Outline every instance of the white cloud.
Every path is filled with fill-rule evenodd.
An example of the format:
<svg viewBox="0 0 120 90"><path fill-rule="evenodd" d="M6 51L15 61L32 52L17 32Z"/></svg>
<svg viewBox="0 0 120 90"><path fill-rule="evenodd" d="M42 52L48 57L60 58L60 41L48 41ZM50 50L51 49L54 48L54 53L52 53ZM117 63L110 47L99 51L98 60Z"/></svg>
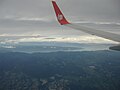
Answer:
<svg viewBox="0 0 120 90"><path fill-rule="evenodd" d="M120 25L120 22L102 22L98 21L100 22L96 21L73 21L76 23L87 24L91 24L104 25Z"/></svg>
<svg viewBox="0 0 120 90"><path fill-rule="evenodd" d="M37 17L39 18L35 17L31 18L27 17L20 17L22 18L17 18L14 20L23 21L39 21L50 22L51 20L51 19L44 17L41 18Z"/></svg>
<svg viewBox="0 0 120 90"><path fill-rule="evenodd" d="M2 46L2 48L7 48L10 49L15 48L17 47L11 46Z"/></svg>
<svg viewBox="0 0 120 90"><path fill-rule="evenodd" d="M102 38L95 36L72 36L68 37L51 37L53 38L49 37L51 38L46 38L42 37L41 39L41 37L35 38L37 37L33 38L35 37L29 38L24 38L17 40L20 42L42 42L46 41L53 42L64 42L77 43L108 43L117 44L117 42L116 42Z"/></svg>
<svg viewBox="0 0 120 90"><path fill-rule="evenodd" d="M23 17L10 15L7 15L1 18L4 20L9 20L22 21L40 21L49 22L53 20L53 17L49 16L41 17Z"/></svg>

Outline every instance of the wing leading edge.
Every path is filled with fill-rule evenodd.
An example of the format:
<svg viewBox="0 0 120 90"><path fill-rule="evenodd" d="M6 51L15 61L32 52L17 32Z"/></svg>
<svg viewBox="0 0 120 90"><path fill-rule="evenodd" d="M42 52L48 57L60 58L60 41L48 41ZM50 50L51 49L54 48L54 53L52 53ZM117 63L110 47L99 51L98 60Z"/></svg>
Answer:
<svg viewBox="0 0 120 90"><path fill-rule="evenodd" d="M104 31L94 29L82 26L81 26L77 24L69 23L66 18L65 18L63 14L59 8L55 1L52 1L53 6L57 17L58 22L62 25L64 25L74 29L82 31L87 33L90 34L105 38L111 40L115 41L120 42L120 35L118 34L116 34Z"/></svg>

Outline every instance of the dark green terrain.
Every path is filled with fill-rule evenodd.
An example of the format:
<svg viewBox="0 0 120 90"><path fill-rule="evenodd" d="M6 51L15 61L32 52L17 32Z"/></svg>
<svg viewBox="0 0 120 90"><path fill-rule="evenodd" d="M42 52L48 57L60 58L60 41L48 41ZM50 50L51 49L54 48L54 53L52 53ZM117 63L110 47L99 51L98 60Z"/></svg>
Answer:
<svg viewBox="0 0 120 90"><path fill-rule="evenodd" d="M1 52L0 55L0 90L120 90L120 52L114 51L86 51L82 52L61 52L41 53L35 53L31 54L14 52Z"/></svg>

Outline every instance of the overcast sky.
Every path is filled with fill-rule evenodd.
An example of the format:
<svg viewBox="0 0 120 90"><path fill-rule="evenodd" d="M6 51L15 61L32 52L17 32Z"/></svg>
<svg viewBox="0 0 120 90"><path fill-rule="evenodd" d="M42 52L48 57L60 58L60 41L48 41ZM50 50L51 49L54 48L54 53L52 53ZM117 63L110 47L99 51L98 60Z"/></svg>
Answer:
<svg viewBox="0 0 120 90"><path fill-rule="evenodd" d="M24 34L31 35L35 34L46 35L69 35L69 34L82 35L83 33L79 31L73 30L63 26L60 26L56 21L56 19L51 2L51 0L0 0L0 35L5 34ZM56 0L58 5L59 5L62 10L67 18L70 20L68 21L77 22L85 21L88 22L95 22L99 23L108 22L110 22L106 24L115 24L120 27L120 0Z"/></svg>

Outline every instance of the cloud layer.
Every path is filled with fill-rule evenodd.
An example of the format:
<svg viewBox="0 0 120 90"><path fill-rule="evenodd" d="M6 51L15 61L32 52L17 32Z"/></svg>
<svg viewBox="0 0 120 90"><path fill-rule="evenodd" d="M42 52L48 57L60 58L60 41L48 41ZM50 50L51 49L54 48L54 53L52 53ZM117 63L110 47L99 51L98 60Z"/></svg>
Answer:
<svg viewBox="0 0 120 90"><path fill-rule="evenodd" d="M50 0L0 0L0 35L37 35L37 34L50 36L51 35L83 35L81 34L87 35L87 34L77 31L71 29L63 26L61 26L57 23L54 12L53 13L53 8L51 3ZM119 30L120 28L120 8L119 4L120 4L119 0L66 0L60 1L62 0L56 0L62 10L66 16L70 21L76 22L82 24L88 25L89 24L94 24L93 27L97 26L95 25L107 25L108 29L112 30L112 32L115 32ZM104 27L102 29L105 27L101 26L100 27ZM96 27L96 28L100 28L98 27Z"/></svg>

